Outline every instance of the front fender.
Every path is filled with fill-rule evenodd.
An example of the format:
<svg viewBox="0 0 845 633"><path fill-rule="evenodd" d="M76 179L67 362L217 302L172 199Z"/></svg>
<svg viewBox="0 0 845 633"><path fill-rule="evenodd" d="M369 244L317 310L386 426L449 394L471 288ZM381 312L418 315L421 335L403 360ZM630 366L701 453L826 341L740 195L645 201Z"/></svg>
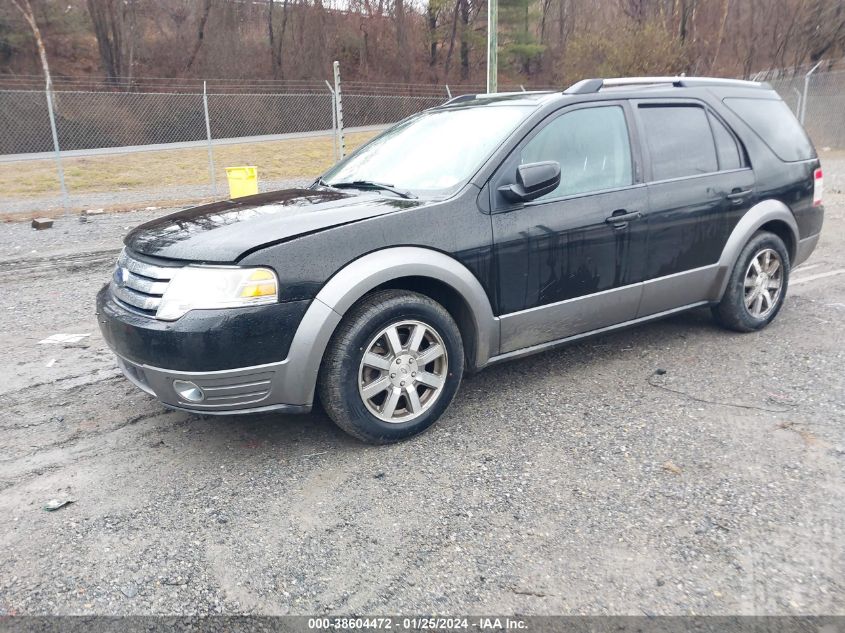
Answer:
<svg viewBox="0 0 845 633"><path fill-rule="evenodd" d="M318 293L306 312L295 334L287 361L293 366L302 369L290 377L294 384L288 384L290 390L298 393L298 401L312 403L321 361L331 336L343 316L361 297L382 284L405 277L426 277L445 283L456 291L466 302L473 320L475 335L475 366L479 368L485 365L490 357L498 352L499 340L499 321L495 318L488 298L478 279L459 261L438 251L419 247L393 247L368 254L350 263L333 275Z"/></svg>

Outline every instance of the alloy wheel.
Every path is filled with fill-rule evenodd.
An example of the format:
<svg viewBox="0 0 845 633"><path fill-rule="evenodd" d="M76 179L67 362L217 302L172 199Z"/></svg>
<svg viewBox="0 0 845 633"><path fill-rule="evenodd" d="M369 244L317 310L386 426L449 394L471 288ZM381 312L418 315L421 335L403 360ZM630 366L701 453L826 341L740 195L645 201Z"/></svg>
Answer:
<svg viewBox="0 0 845 633"><path fill-rule="evenodd" d="M368 343L359 368L358 384L360 397L371 414L383 421L393 423L403 423L417 418L430 408L443 391L448 371L448 355L442 337L432 326L416 320L406 320L389 325L382 330Z"/></svg>
<svg viewBox="0 0 845 633"><path fill-rule="evenodd" d="M765 319L775 309L783 289L784 267L780 256L774 249L766 248L755 254L748 267L744 279L744 303L750 315L758 319Z"/></svg>

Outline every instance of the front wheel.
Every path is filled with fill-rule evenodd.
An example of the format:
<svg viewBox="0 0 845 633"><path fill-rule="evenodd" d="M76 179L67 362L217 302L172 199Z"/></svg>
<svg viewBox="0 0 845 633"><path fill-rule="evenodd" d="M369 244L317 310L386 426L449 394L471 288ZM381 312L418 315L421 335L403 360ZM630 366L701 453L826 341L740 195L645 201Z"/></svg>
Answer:
<svg viewBox="0 0 845 633"><path fill-rule="evenodd" d="M787 291L790 269L789 254L781 238L771 232L761 231L754 235L742 251L731 274L725 293L720 303L713 308L713 314L717 322L724 327L741 332L748 332L762 329L773 320L781 308Z"/></svg>
<svg viewBox="0 0 845 633"><path fill-rule="evenodd" d="M377 444L394 442L419 433L430 427L448 407L459 387L463 372L464 353L459 329L450 315L440 304L421 294L398 290L384 290L368 295L346 315L331 340L322 364L318 384L318 393L328 416L341 428L358 439Z"/></svg>

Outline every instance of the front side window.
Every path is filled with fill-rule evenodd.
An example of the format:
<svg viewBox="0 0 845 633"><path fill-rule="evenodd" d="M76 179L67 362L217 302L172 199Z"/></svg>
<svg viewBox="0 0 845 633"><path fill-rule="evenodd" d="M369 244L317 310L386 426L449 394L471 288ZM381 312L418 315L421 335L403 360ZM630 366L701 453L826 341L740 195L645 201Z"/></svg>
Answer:
<svg viewBox="0 0 845 633"><path fill-rule="evenodd" d="M639 106L639 112L652 164L653 180L659 181L668 179L702 175L718 171L717 153L706 111L700 106L678 106L674 105L654 106Z"/></svg>
<svg viewBox="0 0 845 633"><path fill-rule="evenodd" d="M385 184L420 195L448 195L455 192L470 179L492 153L534 109L533 106L495 104L481 107L457 107L427 111L388 130L324 175L323 180L330 185L360 181L370 181Z"/></svg>
<svg viewBox="0 0 845 633"><path fill-rule="evenodd" d="M576 110L559 116L550 122L525 145L521 152L520 163L525 164L544 161L557 161L561 168L561 183L556 189L539 200L630 186L633 182L631 152L627 126L623 109L618 106L603 106Z"/></svg>

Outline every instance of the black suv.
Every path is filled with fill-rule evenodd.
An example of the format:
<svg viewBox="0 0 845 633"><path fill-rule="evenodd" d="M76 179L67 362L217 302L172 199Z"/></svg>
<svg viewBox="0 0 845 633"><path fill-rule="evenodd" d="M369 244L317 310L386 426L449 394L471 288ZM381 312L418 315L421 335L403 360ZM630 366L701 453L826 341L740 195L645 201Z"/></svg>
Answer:
<svg viewBox="0 0 845 633"><path fill-rule="evenodd" d="M199 413L306 412L318 396L331 419L357 438L376 443L396 441L427 429L443 412L456 394L464 373L584 337L709 304L718 322L733 330L750 331L765 327L782 307L791 268L805 260L816 246L823 220L821 167L811 142L791 112L767 84L721 79L671 77L581 81L562 92L462 96L400 122L330 169L309 188L273 192L191 208L141 225L128 235L111 282L97 295L100 327L127 378L171 407Z"/></svg>

